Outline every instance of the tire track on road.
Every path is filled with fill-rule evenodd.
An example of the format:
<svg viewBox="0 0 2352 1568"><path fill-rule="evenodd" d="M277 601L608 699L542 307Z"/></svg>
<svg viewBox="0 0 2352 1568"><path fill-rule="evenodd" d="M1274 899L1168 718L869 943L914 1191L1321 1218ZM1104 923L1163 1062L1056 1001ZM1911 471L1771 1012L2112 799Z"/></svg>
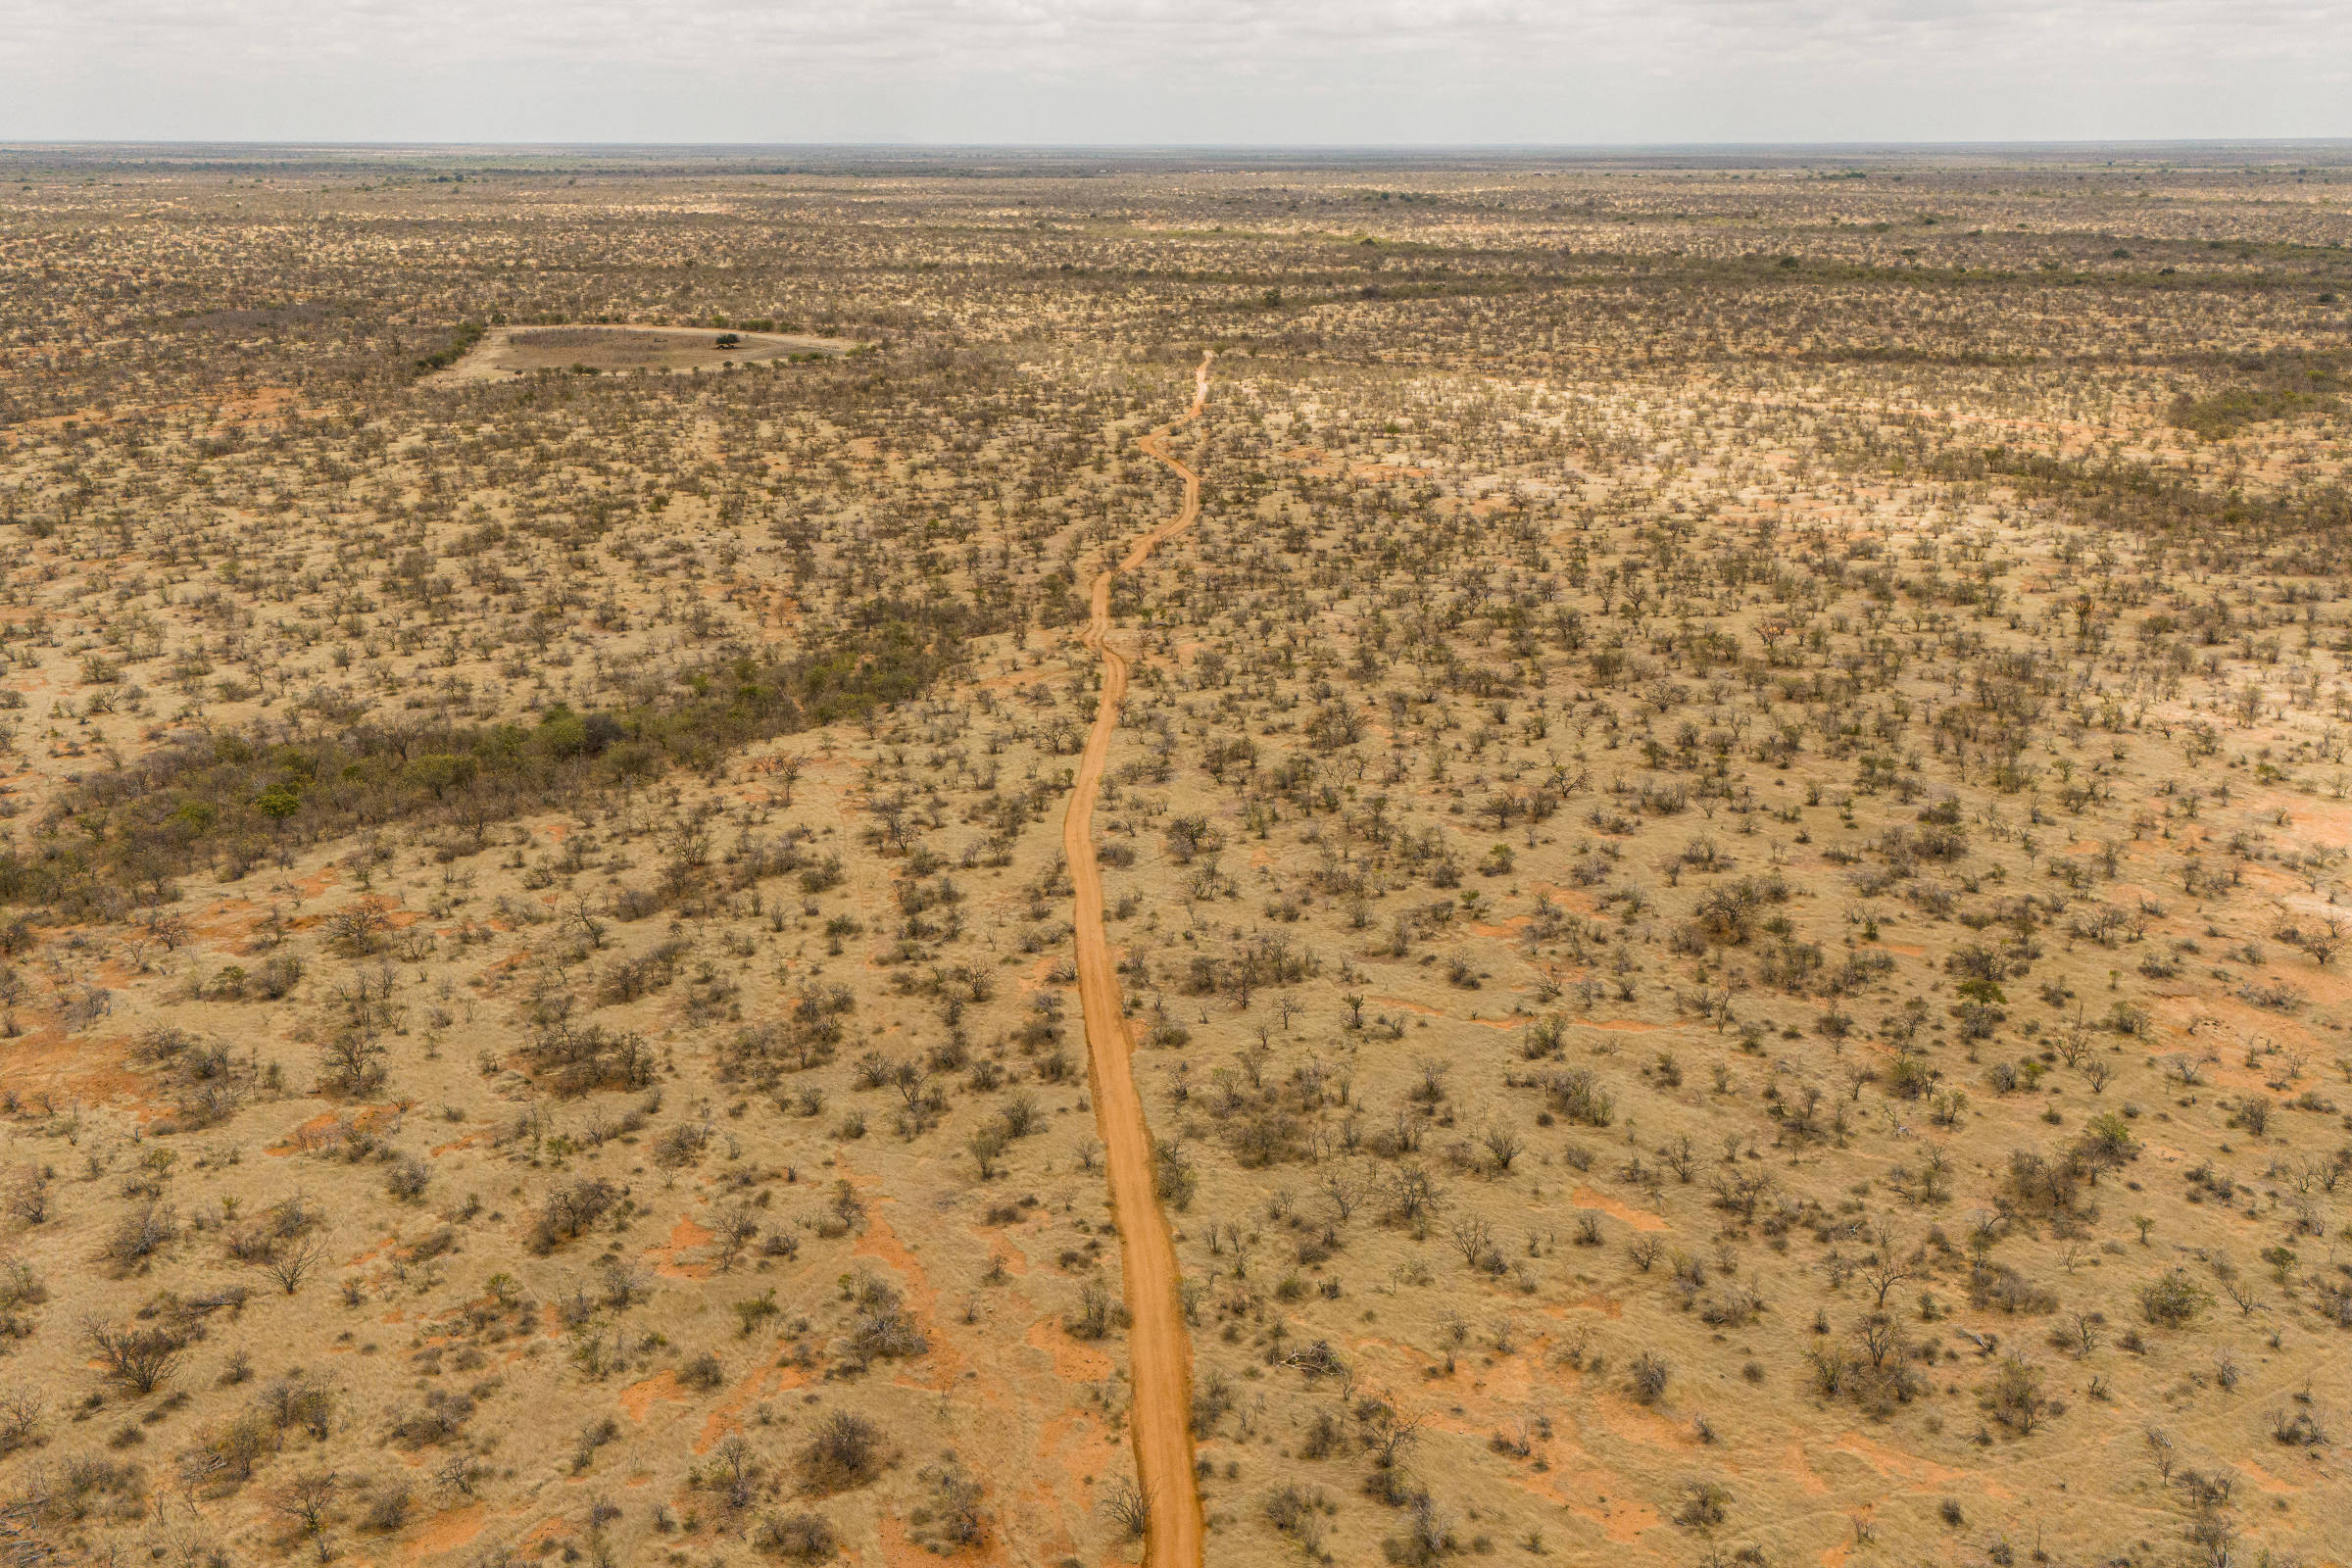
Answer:
<svg viewBox="0 0 2352 1568"><path fill-rule="evenodd" d="M1131 1397L1130 1426L1138 1476L1147 1503L1146 1561L1155 1568L1200 1568L1204 1534L1190 1430L1190 1347L1181 1305L1171 1233L1155 1196L1152 1143L1131 1068L1133 1048L1104 932L1102 885L1091 836L1093 808L1127 685L1129 660L1111 645L1110 590L1117 571L1138 568L1158 545L1192 525L1200 511L1200 477L1167 447L1170 432L1203 413L1212 354L1204 352L1196 374L1196 396L1186 415L1142 438L1141 448L1183 478L1183 501L1177 515L1141 536L1117 564L1102 570L1093 581L1090 619L1082 641L1103 661L1103 684L1065 817L1063 845L1074 891L1078 978L1094 1101L1121 1245L1125 1299L1130 1316Z"/></svg>

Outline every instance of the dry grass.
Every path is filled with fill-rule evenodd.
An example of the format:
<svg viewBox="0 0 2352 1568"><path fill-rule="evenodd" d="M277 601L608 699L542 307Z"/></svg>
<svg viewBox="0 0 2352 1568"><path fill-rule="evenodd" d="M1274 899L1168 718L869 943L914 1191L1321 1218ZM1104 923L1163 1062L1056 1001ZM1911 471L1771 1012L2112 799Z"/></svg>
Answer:
<svg viewBox="0 0 2352 1568"><path fill-rule="evenodd" d="M2345 167L2203 160L1658 168L1540 162L820 170L394 157L159 167L93 150L10 156L0 420L7 854L0 871L0 1541L100 1559L791 1559L1121 1561L1150 1505L1132 1480L1119 1261L1089 1087L1060 826L1101 672L1078 639L1094 572L1174 513L1178 486L1137 441L1184 410L1201 350L1217 350L1205 412L1170 447L1203 480L1200 520L1116 583L1109 613L1133 674L1093 818L1114 956L1182 1282L1209 1560L2199 1564L2342 1560L2352 1001L2339 974L2346 854ZM452 375L505 352L620 370L614 322L670 323L702 357L724 330L869 349L695 375Z"/></svg>

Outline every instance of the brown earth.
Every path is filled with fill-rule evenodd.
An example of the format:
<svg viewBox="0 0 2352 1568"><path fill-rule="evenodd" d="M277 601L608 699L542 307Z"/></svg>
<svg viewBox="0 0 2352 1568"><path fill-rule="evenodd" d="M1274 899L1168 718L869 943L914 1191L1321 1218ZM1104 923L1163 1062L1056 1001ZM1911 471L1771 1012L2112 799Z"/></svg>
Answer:
<svg viewBox="0 0 2352 1568"><path fill-rule="evenodd" d="M2316 1568L2344 1561L2352 1232L2352 618L2345 297L2352 292L2352 163L2322 147L1919 156L996 161L660 167L624 156L0 154L0 1560L164 1564L878 1563L1620 1563L1625 1568ZM545 366L659 345L586 322L789 321L850 353L705 374L425 376L483 321L564 321Z"/></svg>
<svg viewBox="0 0 2352 1568"><path fill-rule="evenodd" d="M1190 1344L1178 1289L1179 1272L1167 1223L1156 1197L1153 1144L1131 1069L1134 1046L1104 935L1102 884L1094 847L1092 812L1128 685L1129 659L1111 643L1110 596L1115 572L1140 567L1157 547L1192 526L1200 513L1200 475L1168 452L1168 424L1142 438L1142 447L1183 479L1182 503L1172 517L1136 539L1118 564L1096 574L1091 591L1091 615L1082 639L1102 661L1102 686L1064 817L1063 846L1072 873L1078 980L1097 1121L1105 1145L1105 1159L1121 1244L1125 1298L1130 1318L1131 1430L1139 1479L1148 1504L1147 1560L1156 1565L1199 1565L1203 1555L1202 1514L1194 1475ZM1207 399L1210 354L1204 353L1196 375L1194 400L1181 423L1199 419Z"/></svg>

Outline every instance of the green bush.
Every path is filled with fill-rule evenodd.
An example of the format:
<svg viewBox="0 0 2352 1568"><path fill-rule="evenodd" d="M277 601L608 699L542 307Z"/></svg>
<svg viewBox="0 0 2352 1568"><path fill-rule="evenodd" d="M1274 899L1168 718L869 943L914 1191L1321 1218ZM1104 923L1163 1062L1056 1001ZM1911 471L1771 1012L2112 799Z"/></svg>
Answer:
<svg viewBox="0 0 2352 1568"><path fill-rule="evenodd" d="M625 707L580 713L559 704L531 723L384 725L359 716L326 733L302 733L268 721L157 752L117 771L94 775L68 792L49 834L27 849L0 850L0 903L58 905L65 915L113 918L131 894L164 894L172 877L208 862L238 875L275 844L319 842L401 820L435 816L477 837L492 822L556 806L609 785L683 766L707 771L754 742L865 714L917 697L961 662L969 637L995 627L957 601L873 600L855 608L845 623L788 657L717 661Z"/></svg>

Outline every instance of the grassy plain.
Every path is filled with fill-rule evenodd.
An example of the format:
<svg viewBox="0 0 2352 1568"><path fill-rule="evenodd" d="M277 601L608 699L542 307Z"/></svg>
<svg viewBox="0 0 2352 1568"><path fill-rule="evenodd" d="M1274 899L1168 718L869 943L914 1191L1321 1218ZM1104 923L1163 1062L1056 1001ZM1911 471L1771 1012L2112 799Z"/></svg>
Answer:
<svg viewBox="0 0 2352 1568"><path fill-rule="evenodd" d="M1130 1562L1140 1554L1128 1302L1092 1087L1066 819L1105 672L1088 637L1097 575L1180 513L1178 465L1200 477L1200 516L1108 583L1102 635L1126 670L1090 820L1112 971L1174 1258L1204 1560L1767 1565L2344 1563L2352 1512L2352 1050L2345 944L2352 162L2339 149L1475 158L558 155L25 149L0 166L0 1547L14 1563ZM644 375L615 325L682 333L654 360Z"/></svg>

